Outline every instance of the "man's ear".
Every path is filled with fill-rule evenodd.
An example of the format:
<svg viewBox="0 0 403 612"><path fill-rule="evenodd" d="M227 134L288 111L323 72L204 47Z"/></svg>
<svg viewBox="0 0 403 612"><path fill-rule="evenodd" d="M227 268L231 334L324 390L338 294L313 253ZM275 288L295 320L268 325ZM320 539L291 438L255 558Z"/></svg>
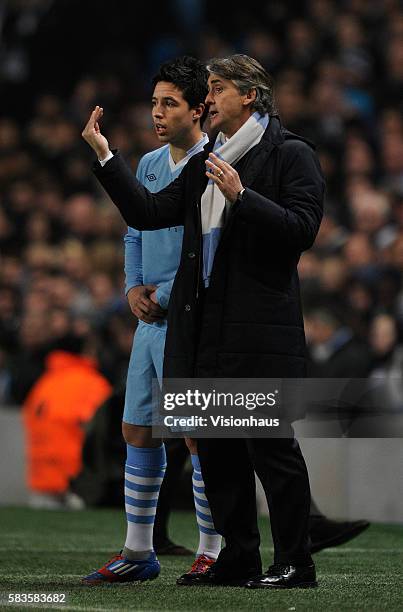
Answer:
<svg viewBox="0 0 403 612"><path fill-rule="evenodd" d="M244 95L243 104L243 105L248 106L254 103L255 100L257 95L256 88L252 88Z"/></svg>
<svg viewBox="0 0 403 612"><path fill-rule="evenodd" d="M192 119L195 120L200 120L202 117L204 113L205 109L205 104L201 103L198 106L193 109L192 110Z"/></svg>

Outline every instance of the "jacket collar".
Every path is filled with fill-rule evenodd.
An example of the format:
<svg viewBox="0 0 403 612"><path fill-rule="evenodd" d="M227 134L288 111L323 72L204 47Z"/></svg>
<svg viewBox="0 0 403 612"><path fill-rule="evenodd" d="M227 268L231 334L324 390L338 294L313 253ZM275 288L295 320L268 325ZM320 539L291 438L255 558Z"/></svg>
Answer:
<svg viewBox="0 0 403 612"><path fill-rule="evenodd" d="M277 115L271 115L269 123L262 137L261 141L267 142L271 142L276 145L284 143L284 131L281 125L280 117ZM204 146L204 150L208 155L213 149L215 141L217 136L217 131L211 135L209 142Z"/></svg>
<svg viewBox="0 0 403 612"><path fill-rule="evenodd" d="M284 143L284 136L279 116L277 115L271 115L269 123L263 135L262 140L265 142L270 142L274 145L278 145Z"/></svg>
<svg viewBox="0 0 403 612"><path fill-rule="evenodd" d="M274 148L284 142L284 136L281 128L281 124L278 115L272 115L260 142L251 150L247 161L240 173L240 178L244 187L250 187L253 183L259 173L266 163Z"/></svg>
<svg viewBox="0 0 403 612"><path fill-rule="evenodd" d="M281 125L280 119L278 115L271 115L269 123L263 135L261 140L248 154L248 161L240 173L240 178L244 187L250 187L253 183L256 177L267 160L274 148L284 142L284 134ZM210 140L204 148L204 158L205 160L213 149L217 134L214 134Z"/></svg>

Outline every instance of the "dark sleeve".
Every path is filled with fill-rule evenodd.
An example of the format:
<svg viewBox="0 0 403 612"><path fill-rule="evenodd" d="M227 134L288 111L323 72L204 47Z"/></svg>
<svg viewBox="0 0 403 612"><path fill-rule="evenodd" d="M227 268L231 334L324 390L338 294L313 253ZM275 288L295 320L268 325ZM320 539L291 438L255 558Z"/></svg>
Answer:
<svg viewBox="0 0 403 612"><path fill-rule="evenodd" d="M253 223L266 230L268 238L273 237L300 252L311 247L318 232L323 213L323 203L325 184L319 162L315 153L305 142L294 140L290 140L282 145L280 164L280 202L278 203L250 189L246 188L238 210L239 215L249 223Z"/></svg>
<svg viewBox="0 0 403 612"><path fill-rule="evenodd" d="M98 161L94 163L94 173L106 191L128 225L138 230L151 230L174 226L183 225L184 216L183 180L182 175L162 190L156 193L151 193L137 180L134 174L123 159L119 152L115 152L113 157L102 167Z"/></svg>

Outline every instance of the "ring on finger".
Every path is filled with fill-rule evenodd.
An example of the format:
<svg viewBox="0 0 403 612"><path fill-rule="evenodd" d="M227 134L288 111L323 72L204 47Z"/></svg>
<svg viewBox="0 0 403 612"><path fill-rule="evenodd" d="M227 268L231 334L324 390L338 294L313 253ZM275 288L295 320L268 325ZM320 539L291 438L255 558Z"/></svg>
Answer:
<svg viewBox="0 0 403 612"><path fill-rule="evenodd" d="M222 177L224 173L222 172L224 171L219 170L216 174L217 177L220 178Z"/></svg>

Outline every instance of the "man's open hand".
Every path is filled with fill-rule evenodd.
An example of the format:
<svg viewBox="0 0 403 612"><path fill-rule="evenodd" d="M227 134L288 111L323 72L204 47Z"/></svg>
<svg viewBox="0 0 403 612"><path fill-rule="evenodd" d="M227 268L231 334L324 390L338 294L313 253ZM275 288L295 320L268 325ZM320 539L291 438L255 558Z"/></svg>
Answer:
<svg viewBox="0 0 403 612"><path fill-rule="evenodd" d="M237 200L238 194L243 188L238 172L229 164L225 161L221 159L211 152L208 159L205 162L207 167L206 176L216 184L226 199L232 203L233 203Z"/></svg>
<svg viewBox="0 0 403 612"><path fill-rule="evenodd" d="M157 288L155 285L142 285L131 288L128 293L127 296L131 310L138 319L147 323L160 322L166 317L166 312L156 303L150 298Z"/></svg>
<svg viewBox="0 0 403 612"><path fill-rule="evenodd" d="M101 133L99 125L99 121L103 115L103 108L96 106L90 117L88 122L83 131L82 136L95 152L99 160L102 160L106 158L109 152L109 145L107 139Z"/></svg>

